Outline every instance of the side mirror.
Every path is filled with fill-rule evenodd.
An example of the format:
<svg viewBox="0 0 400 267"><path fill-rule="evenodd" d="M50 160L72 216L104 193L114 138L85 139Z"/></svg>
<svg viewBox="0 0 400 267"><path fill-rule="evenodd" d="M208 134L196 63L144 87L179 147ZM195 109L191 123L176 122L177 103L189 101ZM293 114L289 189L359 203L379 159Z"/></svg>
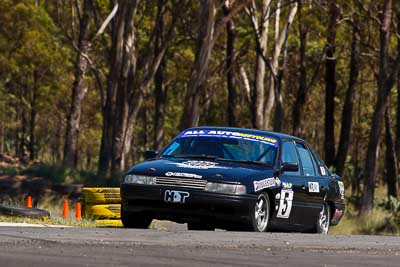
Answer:
<svg viewBox="0 0 400 267"><path fill-rule="evenodd" d="M158 151L148 150L150 151L145 151L144 156L146 160L148 159L152 159L156 157L158 155Z"/></svg>
<svg viewBox="0 0 400 267"><path fill-rule="evenodd" d="M296 172L299 170L299 166L297 162L286 162L282 164L280 170L281 168L281 172L287 171Z"/></svg>
<svg viewBox="0 0 400 267"><path fill-rule="evenodd" d="M330 179L339 180L340 180L340 175L339 177L336 173L332 173L330 177L332 178Z"/></svg>

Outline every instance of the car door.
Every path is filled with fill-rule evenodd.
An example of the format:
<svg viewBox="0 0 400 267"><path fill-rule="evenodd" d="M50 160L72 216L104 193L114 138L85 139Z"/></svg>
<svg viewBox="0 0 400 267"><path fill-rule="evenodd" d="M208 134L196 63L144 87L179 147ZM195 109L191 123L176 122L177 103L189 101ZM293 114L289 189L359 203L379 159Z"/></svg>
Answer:
<svg viewBox="0 0 400 267"><path fill-rule="evenodd" d="M283 140L281 146L280 161L282 165L284 162L298 163L299 167L298 171L286 171L280 174L281 188L279 193L276 197L276 214L275 214L277 222L281 224L302 224L303 207L304 191L302 188L306 182L301 170L298 152L297 151L293 140Z"/></svg>
<svg viewBox="0 0 400 267"><path fill-rule="evenodd" d="M301 223L304 225L314 225L323 205L323 200L327 186L325 179L320 175L320 171L317 166L317 163L314 158L309 148L305 143L296 141L296 146L299 156L301 164L302 172L303 184L301 187L301 193L298 194L300 198L300 204L303 213L301 217Z"/></svg>

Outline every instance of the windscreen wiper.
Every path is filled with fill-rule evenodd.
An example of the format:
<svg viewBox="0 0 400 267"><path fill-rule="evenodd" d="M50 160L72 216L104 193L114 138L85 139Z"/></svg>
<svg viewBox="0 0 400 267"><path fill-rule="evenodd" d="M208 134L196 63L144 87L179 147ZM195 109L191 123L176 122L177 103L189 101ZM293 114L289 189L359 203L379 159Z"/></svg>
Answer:
<svg viewBox="0 0 400 267"><path fill-rule="evenodd" d="M219 157L210 155L198 155L190 154L187 154L183 155L176 155L172 157L179 158L184 158L201 159L209 159L214 160L219 159Z"/></svg>
<svg viewBox="0 0 400 267"><path fill-rule="evenodd" d="M238 163L251 164L259 165L261 166L272 167L271 165L264 162L251 160L243 160L231 159L221 158L217 158L217 160L221 161L225 161Z"/></svg>
<svg viewBox="0 0 400 267"><path fill-rule="evenodd" d="M159 157L164 158L173 158L177 156L172 155L162 155Z"/></svg>

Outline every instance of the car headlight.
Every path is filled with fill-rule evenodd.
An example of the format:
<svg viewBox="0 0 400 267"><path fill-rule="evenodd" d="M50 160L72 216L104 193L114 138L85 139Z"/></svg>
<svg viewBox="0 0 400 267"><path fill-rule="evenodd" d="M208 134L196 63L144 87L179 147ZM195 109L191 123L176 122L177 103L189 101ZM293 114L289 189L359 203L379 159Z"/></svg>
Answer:
<svg viewBox="0 0 400 267"><path fill-rule="evenodd" d="M124 183L133 184L140 184L151 185L155 184L155 177L139 175L126 175L124 181Z"/></svg>
<svg viewBox="0 0 400 267"><path fill-rule="evenodd" d="M235 194L237 195L246 194L246 186L244 185L227 184L223 183L217 183L209 182L206 184L205 191L221 193L230 194Z"/></svg>

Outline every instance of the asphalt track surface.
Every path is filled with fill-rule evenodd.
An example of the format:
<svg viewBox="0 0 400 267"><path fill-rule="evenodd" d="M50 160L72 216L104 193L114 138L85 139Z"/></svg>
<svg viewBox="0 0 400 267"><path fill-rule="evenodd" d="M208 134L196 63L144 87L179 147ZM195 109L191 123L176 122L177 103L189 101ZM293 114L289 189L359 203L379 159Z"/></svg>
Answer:
<svg viewBox="0 0 400 267"><path fill-rule="evenodd" d="M42 267L53 266L206 266L322 266L400 266L400 237L378 236L325 236L309 234L281 233L255 233L218 231L214 232L187 231L183 230L169 231L95 228L48 228L26 227L6 227L0 227L0 266L38 266Z"/></svg>

